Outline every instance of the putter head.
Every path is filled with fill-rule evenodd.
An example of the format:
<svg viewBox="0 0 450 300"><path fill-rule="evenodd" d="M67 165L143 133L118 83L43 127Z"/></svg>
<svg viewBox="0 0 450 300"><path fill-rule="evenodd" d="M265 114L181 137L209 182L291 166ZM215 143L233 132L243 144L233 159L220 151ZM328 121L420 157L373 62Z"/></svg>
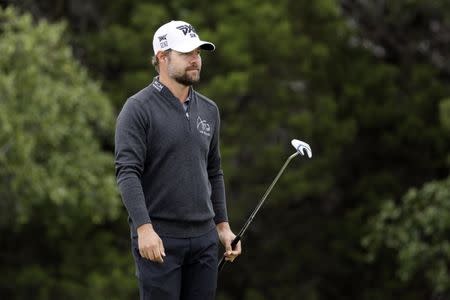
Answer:
<svg viewBox="0 0 450 300"><path fill-rule="evenodd" d="M310 146L306 143L302 141L295 139L294 138L291 142L292 146L302 155L305 155L304 150L306 150L308 157L311 158L312 156L312 151Z"/></svg>

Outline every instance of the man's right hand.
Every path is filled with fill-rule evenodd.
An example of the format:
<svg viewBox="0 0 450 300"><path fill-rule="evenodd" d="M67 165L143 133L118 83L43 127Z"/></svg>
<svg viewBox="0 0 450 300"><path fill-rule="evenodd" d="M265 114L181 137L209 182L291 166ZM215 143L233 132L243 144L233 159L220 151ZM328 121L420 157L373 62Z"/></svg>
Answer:
<svg viewBox="0 0 450 300"><path fill-rule="evenodd" d="M163 243L161 239L158 235L154 230L152 224L144 224L137 228L138 238L138 246L140 254L143 258L145 258L155 262L163 263L163 258L167 255L165 255Z"/></svg>

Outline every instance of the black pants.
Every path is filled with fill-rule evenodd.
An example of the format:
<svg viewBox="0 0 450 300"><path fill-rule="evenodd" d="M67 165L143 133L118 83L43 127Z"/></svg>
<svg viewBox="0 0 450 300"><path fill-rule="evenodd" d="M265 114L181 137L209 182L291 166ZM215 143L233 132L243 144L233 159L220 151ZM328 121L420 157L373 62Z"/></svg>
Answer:
<svg viewBox="0 0 450 300"><path fill-rule="evenodd" d="M199 237L191 238L175 238L161 237L163 242L166 255L164 259L164 263L157 263L141 257L138 250L137 243L137 239L132 239L133 253L136 263L139 282L140 300L214 300L217 283L218 245L218 236L215 228L206 234Z"/></svg>

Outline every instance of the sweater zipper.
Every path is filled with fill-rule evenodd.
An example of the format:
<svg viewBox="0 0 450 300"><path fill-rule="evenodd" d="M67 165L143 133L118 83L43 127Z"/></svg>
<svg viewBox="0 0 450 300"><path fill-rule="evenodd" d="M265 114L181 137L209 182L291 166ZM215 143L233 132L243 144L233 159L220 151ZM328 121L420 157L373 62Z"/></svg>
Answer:
<svg viewBox="0 0 450 300"><path fill-rule="evenodd" d="M185 111L183 104L181 104L181 108L183 112L185 120L186 120L188 129L190 132L191 130L190 116L189 109L187 110L189 111Z"/></svg>
<svg viewBox="0 0 450 300"><path fill-rule="evenodd" d="M189 131L191 131L191 124L190 119L189 112L185 112L186 122L187 120L188 126Z"/></svg>

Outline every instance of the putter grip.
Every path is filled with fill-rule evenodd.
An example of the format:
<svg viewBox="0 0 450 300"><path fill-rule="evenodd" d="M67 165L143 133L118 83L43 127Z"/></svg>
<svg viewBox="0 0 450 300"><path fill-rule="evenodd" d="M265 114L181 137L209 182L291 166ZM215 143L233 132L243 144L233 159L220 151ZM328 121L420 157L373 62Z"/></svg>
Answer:
<svg viewBox="0 0 450 300"><path fill-rule="evenodd" d="M222 256L222 257L218 265L218 271L220 272L223 268L225 264L227 261L225 260L225 256ZM235 247L240 240L241 238L239 235L235 237L231 243L231 246L234 251Z"/></svg>

